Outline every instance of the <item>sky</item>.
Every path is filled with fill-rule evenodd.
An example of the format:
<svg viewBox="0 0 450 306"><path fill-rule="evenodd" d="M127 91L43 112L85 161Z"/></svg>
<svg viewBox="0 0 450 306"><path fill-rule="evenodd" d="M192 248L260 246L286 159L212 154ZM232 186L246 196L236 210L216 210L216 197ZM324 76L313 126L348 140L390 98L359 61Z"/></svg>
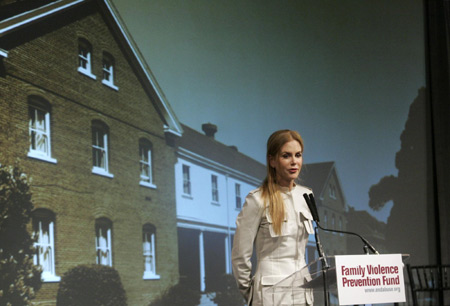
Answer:
<svg viewBox="0 0 450 306"><path fill-rule="evenodd" d="M418 93L418 89L425 86L425 63L423 5L421 0L227 0L110 0L116 8L172 107L179 121L201 132L201 124L209 122L218 125L216 139L224 144L237 146L239 151L265 164L265 147L268 136L275 130L288 128L299 131L305 141L304 164L334 161L347 203L358 210L365 209L381 221L386 221L390 210L390 204L377 213L368 208L368 189L386 175L396 175L395 154L400 148L400 136L408 116L409 107Z"/></svg>

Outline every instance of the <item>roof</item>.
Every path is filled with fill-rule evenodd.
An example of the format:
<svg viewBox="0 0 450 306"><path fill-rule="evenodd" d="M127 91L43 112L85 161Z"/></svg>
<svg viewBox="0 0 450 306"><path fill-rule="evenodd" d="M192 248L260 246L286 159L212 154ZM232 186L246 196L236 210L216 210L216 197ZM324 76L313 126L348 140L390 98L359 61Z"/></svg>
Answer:
<svg viewBox="0 0 450 306"><path fill-rule="evenodd" d="M263 164L238 151L236 147L226 145L214 139L187 126L183 124L182 125L184 132L182 137L178 139L178 150L179 154L183 154L183 153L199 160L209 161L210 164L218 164L232 171L249 176L259 185L266 176L266 166Z"/></svg>
<svg viewBox="0 0 450 306"><path fill-rule="evenodd" d="M303 165L300 175L300 182L304 185L312 188L316 195L320 196L325 189L326 185L331 174L335 166L335 162L329 161L331 162L326 162L306 164Z"/></svg>
<svg viewBox="0 0 450 306"><path fill-rule="evenodd" d="M300 183L311 188L312 188L316 196L316 200L320 201L326 191L327 184L333 174L336 178L337 187L338 191L342 197L344 204L347 203L338 174L336 168L334 160L329 162L325 162L306 164L303 165L302 170L300 174Z"/></svg>
<svg viewBox="0 0 450 306"><path fill-rule="evenodd" d="M57 0L33 0L11 1L0 1L0 8L1 6L0 15L0 21L11 17L26 11L29 11L36 8Z"/></svg>
<svg viewBox="0 0 450 306"><path fill-rule="evenodd" d="M123 48L124 54L129 60L149 97L164 122L164 131L181 137L183 130L168 101L143 57L114 6L109 0L60 0L47 3L39 7L31 6L16 6L14 10L9 10L5 20L0 21L0 48L1 56L6 57L8 52L5 39L10 35L14 35L21 30L30 28L34 24L45 21L49 18L57 14L66 13L73 9L89 3L94 3L96 4L114 36L120 43ZM19 13L19 9L30 9ZM16 14L10 17L9 14ZM44 3L49 1L41 1Z"/></svg>
<svg viewBox="0 0 450 306"><path fill-rule="evenodd" d="M377 237L383 240L385 233L386 227L386 223L378 220L368 212L364 210L356 210L351 206L348 212L348 230L359 231L361 234L368 235L370 234L373 237Z"/></svg>

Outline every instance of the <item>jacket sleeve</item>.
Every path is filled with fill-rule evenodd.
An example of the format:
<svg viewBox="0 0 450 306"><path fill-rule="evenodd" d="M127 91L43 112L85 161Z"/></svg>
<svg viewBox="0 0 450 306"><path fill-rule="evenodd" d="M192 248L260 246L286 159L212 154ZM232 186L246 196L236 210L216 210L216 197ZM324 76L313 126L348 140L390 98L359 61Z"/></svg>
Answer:
<svg viewBox="0 0 450 306"><path fill-rule="evenodd" d="M254 193L250 193L246 198L244 205L236 220L236 231L233 244L232 253L232 261L233 273L238 285L239 290L246 300L248 302L251 289L251 275L252 265L251 260L254 242L257 234L264 208L259 198Z"/></svg>

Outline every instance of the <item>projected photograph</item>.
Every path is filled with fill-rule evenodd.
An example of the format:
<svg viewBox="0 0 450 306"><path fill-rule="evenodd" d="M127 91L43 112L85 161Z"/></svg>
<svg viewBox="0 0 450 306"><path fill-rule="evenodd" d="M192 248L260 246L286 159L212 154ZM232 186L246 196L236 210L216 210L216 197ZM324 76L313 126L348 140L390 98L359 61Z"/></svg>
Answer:
<svg viewBox="0 0 450 306"><path fill-rule="evenodd" d="M246 305L232 273L232 249L236 231L236 221L249 193L260 187L267 174L266 151L268 136L280 129L296 130L303 139L303 164L296 184L310 188L314 195L321 227L341 232L320 231L321 242L326 256L372 253L357 236L341 233L346 230L363 236L381 254L407 254L409 264L429 264L432 253L427 213L432 191L427 114L424 7L421 0L381 1L206 1L44 0L40 1L0 1L0 299L10 300L13 305L79 305L94 301L114 305ZM305 263L320 267L315 237L312 231L306 243ZM330 301L337 306L336 295Z"/></svg>

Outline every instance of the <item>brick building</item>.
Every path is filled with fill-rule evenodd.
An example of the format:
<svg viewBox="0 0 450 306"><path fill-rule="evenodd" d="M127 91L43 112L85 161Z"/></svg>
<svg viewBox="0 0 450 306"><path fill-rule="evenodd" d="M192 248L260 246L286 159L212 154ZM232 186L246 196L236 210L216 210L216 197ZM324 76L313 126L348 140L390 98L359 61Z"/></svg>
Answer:
<svg viewBox="0 0 450 306"><path fill-rule="evenodd" d="M0 23L0 163L13 164L17 161L24 172L32 178L31 189L35 208L29 230L37 236L35 262L43 267L43 285L35 301L39 305L54 305L61 275L79 264L97 263L113 266L120 274L130 305L146 305L168 287L178 281L177 223L174 187L175 181L173 168L176 161L174 140L182 134L182 128L111 4L106 0L63 0L59 1L27 1L32 4L24 11L22 6L13 3L1 8L3 14Z"/></svg>

